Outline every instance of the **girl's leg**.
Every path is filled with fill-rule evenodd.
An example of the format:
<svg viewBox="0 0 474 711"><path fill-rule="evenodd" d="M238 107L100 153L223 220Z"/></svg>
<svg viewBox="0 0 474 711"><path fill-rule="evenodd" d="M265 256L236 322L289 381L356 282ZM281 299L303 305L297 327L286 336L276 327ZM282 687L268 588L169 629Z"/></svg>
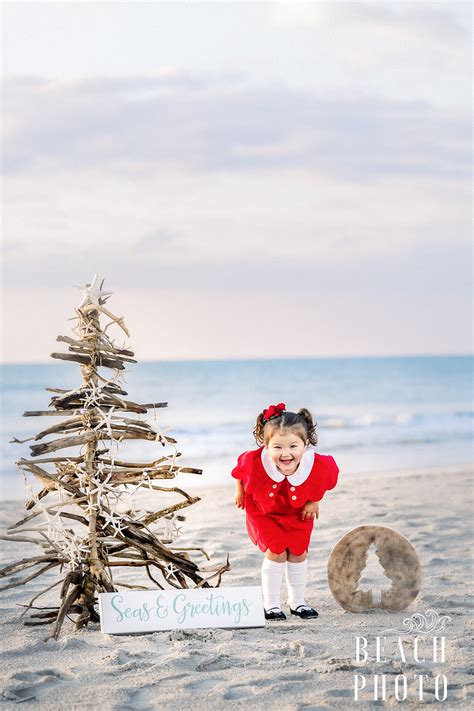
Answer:
<svg viewBox="0 0 474 711"><path fill-rule="evenodd" d="M284 551L284 552L280 554L276 554L270 551L270 549L267 549L265 553L265 557L266 557L270 560L278 562L286 562L287 558L287 551ZM289 553L290 557L294 554Z"/></svg>
<svg viewBox="0 0 474 711"><path fill-rule="evenodd" d="M262 588L264 603L264 607L267 612L272 608L275 610L281 610L280 593L282 580L285 567L285 563L287 556L286 551L281 554L274 554L267 548L261 569Z"/></svg>
<svg viewBox="0 0 474 711"><path fill-rule="evenodd" d="M306 606L305 598L307 579L307 550L302 555L296 556L288 551L288 559L286 565L286 579L288 594L288 602L290 609L294 610L298 607L302 605Z"/></svg>
<svg viewBox="0 0 474 711"><path fill-rule="evenodd" d="M292 562L299 562L304 561L307 557L307 551L305 551L302 555L298 556L297 556L292 553L288 551L288 556L287 560L291 561Z"/></svg>

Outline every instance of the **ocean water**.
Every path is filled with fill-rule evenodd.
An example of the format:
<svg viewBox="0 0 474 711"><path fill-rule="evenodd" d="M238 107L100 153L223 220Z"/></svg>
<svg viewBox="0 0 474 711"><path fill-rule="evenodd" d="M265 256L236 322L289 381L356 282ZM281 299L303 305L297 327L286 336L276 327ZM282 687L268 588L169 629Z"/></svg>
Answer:
<svg viewBox="0 0 474 711"><path fill-rule="evenodd" d="M318 423L318 452L333 454L343 475L352 476L373 472L392 472L396 470L472 464L472 358L468 356L431 357L390 357L225 361L145 362L130 366L123 378L124 388L135 402L168 402L168 407L156 411L161 430L178 440L181 464L203 469L203 476L180 474L175 483L182 486L219 483L230 479L230 472L239 453L257 446L253 440L252 431L257 413L270 404L283 401L291 411L308 406ZM20 456L29 457L29 444L10 444L10 438L25 439L58 421L57 417L23 418L22 411L46 409L51 395L44 387L73 388L81 382L79 368L73 364L60 362L40 365L7 365L2 367L2 430L0 464L2 498L24 498L23 477L15 465ZM119 449L121 459L151 461L161 456L164 450L159 443L128 442ZM76 450L63 450L73 456Z"/></svg>

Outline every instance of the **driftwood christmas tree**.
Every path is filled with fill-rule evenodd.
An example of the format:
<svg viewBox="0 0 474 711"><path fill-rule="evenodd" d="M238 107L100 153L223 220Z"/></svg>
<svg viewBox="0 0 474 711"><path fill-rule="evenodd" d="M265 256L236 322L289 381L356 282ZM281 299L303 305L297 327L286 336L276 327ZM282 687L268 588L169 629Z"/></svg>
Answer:
<svg viewBox="0 0 474 711"><path fill-rule="evenodd" d="M175 440L162 433L156 420L156 409L166 407L166 402L139 404L127 399L121 376L126 364L135 362L133 352L116 344L109 334L109 327L118 327L129 337L125 323L104 306L111 292L104 292L96 274L92 283L85 288L82 301L76 312L75 338L58 336L57 341L68 344L68 353L51 353L53 358L79 363L83 381L75 390L46 389L54 393L47 411L25 411L24 416L63 416L67 418L43 430L30 439L39 443L30 446L32 459L21 458L17 463L24 475L31 497L25 507L31 512L11 527L3 538L38 545L42 552L1 569L0 578L16 575L14 581L2 586L1 590L24 584L57 567L60 578L34 596L22 614L31 613L26 625L53 624L48 638L58 638L65 617L75 615L75 630L99 619L96 607L98 593L115 591L122 587L145 589L143 585L132 585L115 579L120 570L129 567L144 570L155 588L211 587L209 580L217 578L216 586L220 585L222 573L229 568L228 561L221 565L200 568L190 557L189 551L198 551L210 560L204 548L180 548L172 545L180 530L175 522L185 518L177 512L201 500L176 487L156 486L156 480L173 479L179 472L201 474L201 470L179 466ZM117 456L120 445L124 440L147 440L154 444L171 447L172 451L148 463L124 461ZM61 584L60 598L56 607L42 608L33 605L41 595ZM178 503L149 511L150 499L165 496L168 491L183 497ZM130 494L139 489L148 492L145 511L139 509ZM29 483L27 472L41 483L41 491L35 492ZM80 448L74 456L58 453L72 447ZM143 417L150 410L155 412L154 419L146 421ZM131 499L132 509L120 510ZM103 317L108 321L103 328L101 323ZM49 436L54 437L48 441L39 442ZM206 580L202 573L212 573ZM19 573L26 575L16 580Z"/></svg>

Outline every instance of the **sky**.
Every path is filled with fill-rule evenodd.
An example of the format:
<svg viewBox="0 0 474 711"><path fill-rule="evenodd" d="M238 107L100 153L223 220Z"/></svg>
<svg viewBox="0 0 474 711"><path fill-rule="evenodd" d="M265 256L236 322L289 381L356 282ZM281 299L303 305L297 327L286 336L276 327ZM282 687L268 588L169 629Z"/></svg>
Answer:
<svg viewBox="0 0 474 711"><path fill-rule="evenodd" d="M2 5L3 85L2 362L47 362L57 334L69 333L82 286L98 271L113 294L108 307L125 318L138 359L198 359L468 353L471 345L471 3L398 0L394 2L54 2L7 2Z"/></svg>

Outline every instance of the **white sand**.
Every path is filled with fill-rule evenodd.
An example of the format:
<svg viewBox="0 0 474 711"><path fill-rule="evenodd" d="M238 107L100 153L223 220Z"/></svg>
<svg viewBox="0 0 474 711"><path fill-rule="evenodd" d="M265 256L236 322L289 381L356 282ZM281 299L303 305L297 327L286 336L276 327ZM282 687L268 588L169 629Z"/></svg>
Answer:
<svg viewBox="0 0 474 711"><path fill-rule="evenodd" d="M247 708L258 709L346 709L353 705L354 674L365 674L371 695L373 691L372 674L388 674L388 697L385 704L371 702L369 693L356 706L361 709L399 706L393 695L395 674L404 673L408 679L408 701L402 708L417 709L434 702L434 675L445 674L450 687L443 708L469 709L474 704L473 669L468 667L472 601L469 551L473 539L468 516L472 513L472 489L468 472L436 472L400 476L340 479L340 483L322 502L320 520L316 522L309 559L308 601L321 613L317 620L304 621L291 616L284 622L268 622L264 629L175 631L136 636L114 637L100 634L97 624L73 634L71 622L65 624L59 641L43 642L48 627L24 627L18 619L21 609L17 604L26 602L56 577L49 573L22 587L6 591L2 597L3 642L1 655L2 709L12 709L22 700L22 708L123 710L176 709L192 705L199 709ZM327 586L326 567L331 548L350 528L367 523L391 526L409 538L417 550L424 574L421 595L402 613L375 612L360 614L345 613L333 599ZM233 506L233 485L211 489L194 488L191 476L186 490L201 496L203 500L186 511L185 531L178 545L203 545L217 563L229 551L232 568L223 578L225 586L258 585L262 555L250 542L245 531L244 513ZM446 628L447 658L445 663L415 663L411 654L413 642L406 644L409 655L405 664L392 657L383 665L374 664L374 637L390 626L401 630L403 619L430 608L453 618ZM2 542L4 564L30 555L31 545ZM356 635L368 637L372 656L362 668L354 660ZM18 519L23 513L20 502L3 503L1 529ZM418 701L413 674L426 674L424 702ZM57 592L53 590L40 600L42 605L55 604Z"/></svg>

